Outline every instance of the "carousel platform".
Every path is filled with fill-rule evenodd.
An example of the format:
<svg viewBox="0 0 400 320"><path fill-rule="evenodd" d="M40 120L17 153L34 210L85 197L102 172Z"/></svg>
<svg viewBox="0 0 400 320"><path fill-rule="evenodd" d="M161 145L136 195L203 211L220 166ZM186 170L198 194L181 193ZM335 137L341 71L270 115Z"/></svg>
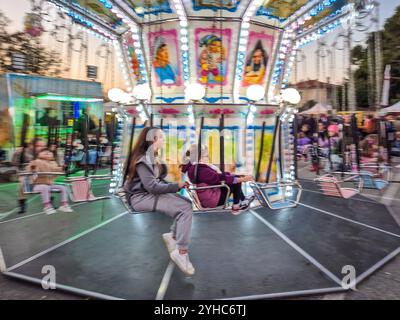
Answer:
<svg viewBox="0 0 400 320"><path fill-rule="evenodd" d="M274 211L264 208L255 208L238 216L233 216L229 212L195 213L190 256L196 270L195 276L188 278L170 261L161 235L169 230L171 219L159 213L133 214L125 212L118 199L103 200L97 203L83 204L76 208L75 213L61 216L36 215L19 221L10 221L0 225L0 235L6 267L3 275L40 284L44 275L41 270L48 265L55 267L57 289L64 290L83 296L104 299L258 299L279 298L344 291L342 280L346 276L345 267L353 267L356 273L356 285L373 273L400 252L400 228L384 205L361 196L348 200L324 197L316 190L313 183L303 182L304 191L300 204L295 208ZM100 216L96 213L101 207L110 214Z"/></svg>

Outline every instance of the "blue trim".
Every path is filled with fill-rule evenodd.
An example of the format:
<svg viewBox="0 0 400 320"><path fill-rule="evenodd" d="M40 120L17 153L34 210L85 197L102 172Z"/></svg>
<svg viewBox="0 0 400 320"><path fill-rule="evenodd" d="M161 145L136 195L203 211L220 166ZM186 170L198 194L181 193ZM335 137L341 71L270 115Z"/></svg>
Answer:
<svg viewBox="0 0 400 320"><path fill-rule="evenodd" d="M169 126L165 125L164 127L163 125L163 130L169 131L170 130L184 130L188 129L188 126L184 125L174 126Z"/></svg>
<svg viewBox="0 0 400 320"><path fill-rule="evenodd" d="M210 103L215 103L221 100L228 100L231 98L227 97L209 97L209 98L207 97L202 98L207 102Z"/></svg>
<svg viewBox="0 0 400 320"><path fill-rule="evenodd" d="M292 16L296 11L292 13L289 17L286 18L282 18L278 16L273 15L271 10L267 9L262 6L257 10L256 15L257 16L265 16L271 19L273 19L277 20L282 23L283 22L284 22Z"/></svg>
<svg viewBox="0 0 400 320"><path fill-rule="evenodd" d="M261 130L262 128L262 126L256 125L251 125L247 127L247 129L252 130ZM276 126L266 126L265 129L268 130L273 131L275 127Z"/></svg>
<svg viewBox="0 0 400 320"><path fill-rule="evenodd" d="M221 8L219 6L213 5L199 5L196 3L202 1L200 0L192 0L192 6L194 11L207 10L217 11ZM236 12L240 3L240 0L238 0L235 7L231 8L222 7L222 11L223 10L231 12Z"/></svg>
<svg viewBox="0 0 400 320"><path fill-rule="evenodd" d="M146 14L150 14L157 15L160 13L173 13L168 1L167 0L163 0L165 1L161 4L157 6L152 5L151 9L153 10L149 11L146 11L142 13L137 13L137 12L130 4L129 6L135 13L138 16L143 18L145 15Z"/></svg>
<svg viewBox="0 0 400 320"><path fill-rule="evenodd" d="M175 101L176 100L183 100L186 98L184 97L179 97L181 96L169 98L159 96L155 98L158 100L161 100L166 103L171 103Z"/></svg>
<svg viewBox="0 0 400 320"><path fill-rule="evenodd" d="M204 126L203 129L208 130L212 130L217 129L218 131L219 127L220 126ZM233 130L239 130L240 128L240 126L225 126L224 129Z"/></svg>

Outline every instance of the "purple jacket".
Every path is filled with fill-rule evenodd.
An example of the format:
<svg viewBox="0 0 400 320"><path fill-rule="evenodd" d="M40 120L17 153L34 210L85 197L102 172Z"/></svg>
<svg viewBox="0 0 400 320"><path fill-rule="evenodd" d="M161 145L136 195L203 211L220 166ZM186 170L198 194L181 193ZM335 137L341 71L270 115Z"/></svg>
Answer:
<svg viewBox="0 0 400 320"><path fill-rule="evenodd" d="M311 139L307 137L303 137L305 138L298 138L297 141L297 145L300 146L304 146L310 144L311 144Z"/></svg>
<svg viewBox="0 0 400 320"><path fill-rule="evenodd" d="M197 186L200 187L212 185L219 185L223 181L229 185L234 184L235 176L227 172L223 173L219 173L211 168L207 165L203 164L198 164L197 181ZM204 208L213 208L217 207L221 194L221 188L209 188L211 189L198 190L197 195L201 203ZM195 170L196 166L190 163L182 166L182 172L187 173L189 178L192 183L194 183Z"/></svg>

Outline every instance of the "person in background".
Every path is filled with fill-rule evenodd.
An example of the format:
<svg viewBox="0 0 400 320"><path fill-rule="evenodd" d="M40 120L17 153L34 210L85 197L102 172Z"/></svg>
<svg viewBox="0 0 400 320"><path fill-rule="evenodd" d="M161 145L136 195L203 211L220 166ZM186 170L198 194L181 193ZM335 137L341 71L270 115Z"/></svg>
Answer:
<svg viewBox="0 0 400 320"><path fill-rule="evenodd" d="M392 144L391 152L391 156L398 157L400 157L400 131L397 131L396 133L396 137Z"/></svg>
<svg viewBox="0 0 400 320"><path fill-rule="evenodd" d="M399 117L398 115L394 121L394 126L396 131L399 132L400 132L400 115Z"/></svg>
<svg viewBox="0 0 400 320"><path fill-rule="evenodd" d="M61 192L61 205L57 210L64 212L74 212L68 204L68 199L67 188L62 185L58 185L54 184L55 176L47 175L39 175L34 179L33 184L34 184L33 189L34 192L40 192L44 206L44 210L45 214L52 214L56 212L56 211L51 204L50 197L51 199L51 191L56 190ZM36 172L36 173L45 172L51 172L58 173L63 172L63 168L61 167L55 162L53 152L48 149L42 149L38 154L38 158L30 162L27 168L27 171Z"/></svg>
<svg viewBox="0 0 400 320"><path fill-rule="evenodd" d="M326 162L325 170L326 172L330 172L332 168L333 171L338 170L339 168L342 164L342 158L341 141L339 137L339 126L337 123L333 123L328 126L329 149L329 161Z"/></svg>
<svg viewBox="0 0 400 320"><path fill-rule="evenodd" d="M13 155L12 160L12 164L19 167L24 166L30 162L30 161L34 160L37 154L46 147L45 143L42 139L38 138L33 138L28 144L27 148L22 148L24 147L17 148Z"/></svg>
<svg viewBox="0 0 400 320"><path fill-rule="evenodd" d="M26 166L31 161L35 159L37 154L43 150L46 146L45 142L39 138L33 138L28 144L27 148L21 147L17 149L13 155L12 160L12 165L16 166L22 170L24 170ZM23 192L23 186L21 182L19 185L18 201L19 205L19 209L18 213L21 214L25 213L26 207L26 197Z"/></svg>
<svg viewBox="0 0 400 320"><path fill-rule="evenodd" d="M371 134L367 136L360 142L361 156L366 159L364 159L364 162L369 162L368 158L369 159L373 159L375 156L378 149L379 141L378 135L376 134Z"/></svg>
<svg viewBox="0 0 400 320"><path fill-rule="evenodd" d="M304 157L304 161L308 161L308 155L309 147L311 146L312 142L312 141L304 132L300 132L298 133L297 144L297 152L300 157L302 156Z"/></svg>
<svg viewBox="0 0 400 320"><path fill-rule="evenodd" d="M375 133L376 126L375 123L374 119L372 115L369 115L365 118L363 126L361 129L363 136L364 139L367 135Z"/></svg>

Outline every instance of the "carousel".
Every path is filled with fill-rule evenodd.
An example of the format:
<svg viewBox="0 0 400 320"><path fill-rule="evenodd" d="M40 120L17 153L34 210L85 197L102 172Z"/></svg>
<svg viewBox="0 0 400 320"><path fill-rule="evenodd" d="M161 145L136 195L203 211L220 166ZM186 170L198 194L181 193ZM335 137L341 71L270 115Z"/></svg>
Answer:
<svg viewBox="0 0 400 320"><path fill-rule="evenodd" d="M103 41L105 52L113 52L125 82L125 89L113 88L108 93L108 98L114 103L108 112L114 117L117 134L114 142L112 172L107 188L111 196L90 204L77 214L83 216L84 223L53 217L44 224L38 216L0 224L1 243L4 276L41 284L44 266L53 266L57 271L56 288L83 296L104 299L260 299L292 297L343 292L354 288L400 252L400 228L385 205L362 196L363 188L377 181L373 175L340 173L317 177L316 181L298 178L296 148L298 106L301 100L299 92L290 86L291 75L304 47L339 29L347 30L375 12L374 1L338 0L270 0L209 1L205 0L48 0L41 3L67 19L82 31ZM141 130L148 126L161 128L167 136L163 157L169 167L168 181L181 181L186 178L179 170L183 157L192 144L206 145L210 153L210 162L224 171L253 175L254 180L247 185L246 192L255 194L256 198L250 210L237 216L230 214L231 198L218 208L206 208L197 197L200 187L193 183L181 194L193 202L194 219L190 254L197 274L188 278L171 262L161 238L171 220L156 212L149 214L136 212L130 207L122 187L126 179L124 165ZM22 232L30 244L15 245ZM97 211L105 212L99 219ZM215 188L227 188L224 183Z"/></svg>

